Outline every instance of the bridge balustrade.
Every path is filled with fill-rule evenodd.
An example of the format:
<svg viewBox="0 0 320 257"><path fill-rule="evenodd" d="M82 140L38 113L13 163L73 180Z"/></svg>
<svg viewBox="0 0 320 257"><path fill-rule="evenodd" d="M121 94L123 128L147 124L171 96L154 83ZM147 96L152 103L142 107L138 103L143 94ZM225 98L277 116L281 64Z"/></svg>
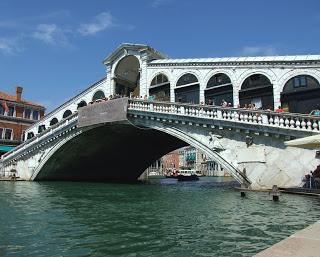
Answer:
<svg viewBox="0 0 320 257"><path fill-rule="evenodd" d="M307 130L316 132L320 132L319 128L320 126L320 117L316 116L293 113L281 113L270 111L247 109L226 107L205 105L199 105L164 102L150 102L142 100L138 100L130 99L129 104L129 110L136 110L163 113L173 114L177 115L216 119L225 120L236 122L252 123L260 125L266 125L298 130Z"/></svg>
<svg viewBox="0 0 320 257"><path fill-rule="evenodd" d="M71 122L77 119L78 115L78 114L76 111L75 113L62 120L49 128L40 133L33 137L29 139L23 143L19 145L9 152L3 155L2 155L1 159L3 159L12 155L16 154L21 153L27 148L34 144L35 144L40 140L44 138L50 134L52 134L58 129L67 125Z"/></svg>

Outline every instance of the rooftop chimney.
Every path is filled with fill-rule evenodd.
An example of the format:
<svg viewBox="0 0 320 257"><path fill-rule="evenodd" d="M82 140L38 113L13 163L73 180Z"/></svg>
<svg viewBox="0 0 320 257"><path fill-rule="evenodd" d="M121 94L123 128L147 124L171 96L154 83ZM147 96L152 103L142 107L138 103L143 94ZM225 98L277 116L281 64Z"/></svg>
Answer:
<svg viewBox="0 0 320 257"><path fill-rule="evenodd" d="M23 87L17 86L16 89L16 99L19 103L21 100L21 96L23 91Z"/></svg>

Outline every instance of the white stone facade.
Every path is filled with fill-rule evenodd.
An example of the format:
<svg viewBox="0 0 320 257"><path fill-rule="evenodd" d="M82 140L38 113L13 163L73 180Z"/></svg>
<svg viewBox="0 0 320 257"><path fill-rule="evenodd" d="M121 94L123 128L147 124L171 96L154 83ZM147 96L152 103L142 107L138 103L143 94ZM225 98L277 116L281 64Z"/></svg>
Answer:
<svg viewBox="0 0 320 257"><path fill-rule="evenodd" d="M208 82L212 76L219 73L226 74L230 79L233 86L233 103L234 107L239 106L239 91L245 79L254 74L261 74L267 77L273 85L274 108L280 105L280 95L286 82L297 75L310 75L320 83L320 55L294 56L252 57L216 58L188 59L170 59L146 45L122 44L104 61L106 68L106 77L94 84L47 115L38 123L29 128L26 133L32 132L34 135L38 135L38 127L44 124L46 128L50 128L50 122L54 117L61 121L66 110L70 110L72 113L76 112L78 103L83 100L87 103L91 101L95 92L100 91L104 92L106 97L115 93L115 71L121 61L128 56L132 56L136 57L140 64L139 75L140 97L148 96L151 82L158 74L164 74L168 79L170 83L170 98L171 102L175 102L175 90L177 82L184 74L191 73L197 77L200 87L200 97L199 102L204 102L204 93Z"/></svg>

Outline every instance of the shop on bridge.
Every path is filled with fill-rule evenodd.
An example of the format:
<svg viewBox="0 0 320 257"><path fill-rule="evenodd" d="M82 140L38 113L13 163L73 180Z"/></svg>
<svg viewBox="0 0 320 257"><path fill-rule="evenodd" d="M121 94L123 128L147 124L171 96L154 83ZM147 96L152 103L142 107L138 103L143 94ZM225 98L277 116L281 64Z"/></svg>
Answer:
<svg viewBox="0 0 320 257"><path fill-rule="evenodd" d="M247 78L243 83L239 92L239 99L241 108L246 106L244 105L254 104L256 108L261 109L273 109L274 107L273 86L270 81L267 77L261 74L254 74Z"/></svg>
<svg viewBox="0 0 320 257"><path fill-rule="evenodd" d="M158 101L170 101L170 83L167 77L163 74L156 75L153 79L149 88L149 95L152 96L153 96L153 100Z"/></svg>
<svg viewBox="0 0 320 257"><path fill-rule="evenodd" d="M205 102L206 104L215 105L221 105L223 101L225 101L232 106L233 106L233 87L230 79L227 75L220 73L211 77L207 84L204 94L205 98Z"/></svg>
<svg viewBox="0 0 320 257"><path fill-rule="evenodd" d="M300 75L294 77L287 81L285 85L281 94L281 104L285 111L293 113L300 113L309 114L313 110L320 109L320 86L318 81L314 77L307 75Z"/></svg>
<svg viewBox="0 0 320 257"><path fill-rule="evenodd" d="M186 73L188 74L184 74L182 77L181 76L177 82L175 90L175 101L177 102L186 103L199 104L200 92L200 86L198 80L196 76L190 73Z"/></svg>

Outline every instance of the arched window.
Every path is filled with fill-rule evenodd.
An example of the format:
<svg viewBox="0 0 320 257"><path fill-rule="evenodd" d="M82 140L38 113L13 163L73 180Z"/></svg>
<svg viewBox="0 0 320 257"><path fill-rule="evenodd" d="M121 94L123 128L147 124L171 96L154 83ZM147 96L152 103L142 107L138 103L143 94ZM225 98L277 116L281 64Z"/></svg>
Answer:
<svg viewBox="0 0 320 257"><path fill-rule="evenodd" d="M52 126L56 124L57 122L58 124L58 119L57 118L53 118L50 122L50 126Z"/></svg>
<svg viewBox="0 0 320 257"><path fill-rule="evenodd" d="M93 101L100 99L105 98L105 95L103 91L100 90L96 92L95 93L92 98L92 102Z"/></svg>
<svg viewBox="0 0 320 257"><path fill-rule="evenodd" d="M281 102L282 106L286 111L296 113L309 113L313 110L320 109L320 86L319 82L313 77L309 75L299 75L294 77L287 81L285 85L281 94Z"/></svg>
<svg viewBox="0 0 320 257"><path fill-rule="evenodd" d="M155 101L170 101L170 83L166 75L162 74L158 74L158 75L154 77L151 83L149 90L149 95L153 97Z"/></svg>
<svg viewBox="0 0 320 257"><path fill-rule="evenodd" d="M77 108L77 109L88 105L87 104L83 99L82 101L78 103Z"/></svg>
<svg viewBox="0 0 320 257"><path fill-rule="evenodd" d="M70 116L71 114L72 116L72 112L70 110L66 110L63 115L63 118L66 118Z"/></svg>
<svg viewBox="0 0 320 257"><path fill-rule="evenodd" d="M190 73L186 73L188 74L184 74L182 77L181 76L177 82L175 90L175 101L177 102L190 103L198 104L199 102L200 93L200 89L198 80L196 76Z"/></svg>
<svg viewBox="0 0 320 257"><path fill-rule="evenodd" d="M230 79L227 75L222 73L219 73L211 77L207 84L204 95L205 95L205 102L206 104L215 105L221 105L223 101L227 101L228 105L233 106L233 87Z"/></svg>
<svg viewBox="0 0 320 257"><path fill-rule="evenodd" d="M245 79L241 86L241 90L239 92L240 107L244 107L246 105L253 105L257 108L266 109L273 109L274 105L273 90L273 86L270 81L265 75L259 74L254 74Z"/></svg>

